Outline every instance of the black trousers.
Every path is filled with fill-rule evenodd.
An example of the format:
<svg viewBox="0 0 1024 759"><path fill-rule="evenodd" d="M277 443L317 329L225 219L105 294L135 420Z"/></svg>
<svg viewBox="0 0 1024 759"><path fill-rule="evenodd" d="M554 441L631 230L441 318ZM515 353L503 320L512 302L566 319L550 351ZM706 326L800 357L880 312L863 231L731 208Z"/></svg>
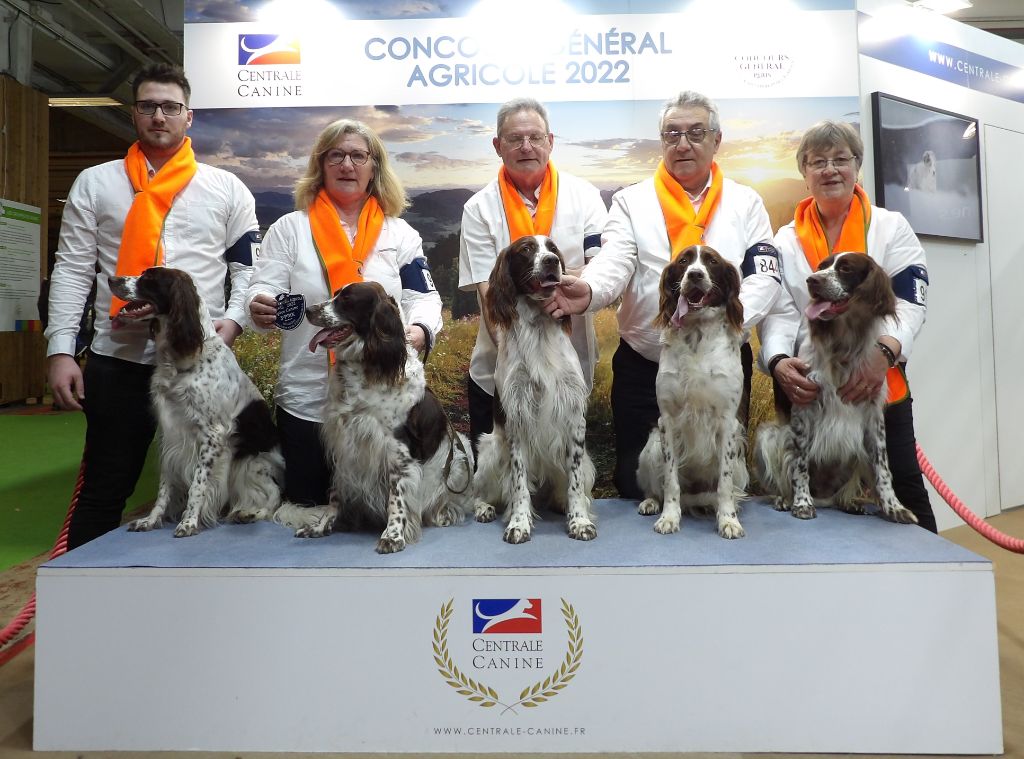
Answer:
<svg viewBox="0 0 1024 759"><path fill-rule="evenodd" d="M119 526L126 502L135 489L157 426L150 399L150 380L155 367L95 354L90 351L84 369L85 396L83 406L87 424L84 460L85 467L83 482L76 507L69 524L68 549L73 549Z"/></svg>
<svg viewBox="0 0 1024 759"><path fill-rule="evenodd" d="M275 415L286 469L285 474L284 499L296 503L309 506L328 503L332 477L332 468L327 459L321 437L322 424L298 418L277 406Z"/></svg>
<svg viewBox="0 0 1024 759"><path fill-rule="evenodd" d="M917 517L920 526L937 534L937 525L917 458L912 408L913 398L908 396L904 401L887 406L884 413L887 455L893 480L893 486L897 499ZM777 413L781 411L788 415L792 406L778 382L773 378L774 399Z"/></svg>
<svg viewBox="0 0 1024 759"><path fill-rule="evenodd" d="M887 407L884 414L886 435L887 452L896 498L917 517L919 525L932 532L937 534L937 525L917 458L912 408L913 398L909 397L904 401Z"/></svg>
<svg viewBox="0 0 1024 759"><path fill-rule="evenodd" d="M645 358L621 339L612 360L612 377L611 400L616 451L616 461L613 481L621 497L641 500L644 496L637 480L639 457L652 429L657 426L659 414L656 393L656 378L659 364ZM741 348L741 361L743 372L743 393L738 414L740 421L745 425L747 421L753 361L751 347L745 343Z"/></svg>
<svg viewBox="0 0 1024 759"><path fill-rule="evenodd" d="M480 435L493 431L494 398L470 378L467 375L467 396L470 419L470 439L475 458L477 450L477 445Z"/></svg>

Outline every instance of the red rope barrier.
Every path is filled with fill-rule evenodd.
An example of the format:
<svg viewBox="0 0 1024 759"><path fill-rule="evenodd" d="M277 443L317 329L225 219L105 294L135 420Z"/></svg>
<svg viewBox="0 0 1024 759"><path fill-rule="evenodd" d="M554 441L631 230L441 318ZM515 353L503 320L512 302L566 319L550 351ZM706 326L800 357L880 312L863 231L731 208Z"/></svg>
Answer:
<svg viewBox="0 0 1024 759"><path fill-rule="evenodd" d="M0 631L0 665L4 664L30 645L34 640L34 632L29 635L23 640L11 646L8 650L4 650L7 645L16 639L34 618L36 609L36 598L34 593L16 617ZM50 554L50 559L56 558L67 551L67 536L72 515L77 504L84 477L85 462L84 454L72 498L61 530Z"/></svg>
<svg viewBox="0 0 1024 759"><path fill-rule="evenodd" d="M1017 553L1024 553L1024 540L1007 535L998 530L971 511L967 507L951 490L936 472L922 450L921 446L917 443L917 456L920 468L936 490L957 514L976 531L995 544L1007 550Z"/></svg>

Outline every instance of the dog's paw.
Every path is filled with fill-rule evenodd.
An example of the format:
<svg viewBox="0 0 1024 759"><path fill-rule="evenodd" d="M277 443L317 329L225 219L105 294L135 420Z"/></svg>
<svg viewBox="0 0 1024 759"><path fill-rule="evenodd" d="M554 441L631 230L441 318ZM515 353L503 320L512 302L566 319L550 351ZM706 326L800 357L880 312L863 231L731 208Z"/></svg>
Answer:
<svg viewBox="0 0 1024 759"><path fill-rule="evenodd" d="M265 507L251 509L232 509L225 518L227 522L237 524L248 524L263 520L268 520L273 516L273 512Z"/></svg>
<svg viewBox="0 0 1024 759"><path fill-rule="evenodd" d="M531 532L527 529L509 526L505 531L503 535L503 540L508 543L513 544L521 544L527 542L531 539Z"/></svg>
<svg viewBox="0 0 1024 759"><path fill-rule="evenodd" d="M476 521L483 523L488 523L494 521L497 515L495 508L492 505L478 499L474 507L474 514Z"/></svg>
<svg viewBox="0 0 1024 759"><path fill-rule="evenodd" d="M568 530L568 534L570 538L583 541L594 540L597 536L597 531L596 526L592 521L583 519L577 519L569 521Z"/></svg>
<svg viewBox="0 0 1024 759"><path fill-rule="evenodd" d="M148 518L141 518L132 521L127 524L127 530L134 532L143 532L150 531L159 527L160 523L152 521Z"/></svg>
<svg viewBox="0 0 1024 759"><path fill-rule="evenodd" d="M312 524L299 527L295 532L294 536L300 538L319 538L324 537L332 533L334 529L337 516L332 514L319 519Z"/></svg>
<svg viewBox="0 0 1024 759"><path fill-rule="evenodd" d="M722 538L729 539L736 539L745 537L745 532L738 519L733 517L729 518L718 519L718 533Z"/></svg>
<svg viewBox="0 0 1024 759"><path fill-rule="evenodd" d="M331 534L333 528L326 528L320 524L307 526L296 529L293 537L302 538L321 538Z"/></svg>
<svg viewBox="0 0 1024 759"><path fill-rule="evenodd" d="M657 514L661 511L661 505L658 500L651 498L646 498L638 504L638 514L646 516Z"/></svg>
<svg viewBox="0 0 1024 759"><path fill-rule="evenodd" d="M791 515L799 519L807 520L816 518L816 510L813 503L794 503L791 509Z"/></svg>
<svg viewBox="0 0 1024 759"><path fill-rule="evenodd" d="M772 503L773 508L777 511L789 511L790 507L788 503L780 496L774 496Z"/></svg>
<svg viewBox="0 0 1024 759"><path fill-rule="evenodd" d="M882 511L883 516L890 521L902 524L917 524L919 519L907 508L901 506Z"/></svg>
<svg viewBox="0 0 1024 759"><path fill-rule="evenodd" d="M680 519L668 517L663 514L654 524L654 530L661 534L671 534L679 531L680 527Z"/></svg>
<svg viewBox="0 0 1024 759"><path fill-rule="evenodd" d="M856 502L842 503L837 502L835 505L841 511L848 514L857 515L861 515L865 514L864 505Z"/></svg>
<svg viewBox="0 0 1024 759"><path fill-rule="evenodd" d="M447 527L455 525L459 522L459 515L455 508L450 505L444 505L436 514L433 519L433 525L440 527Z"/></svg>
<svg viewBox="0 0 1024 759"><path fill-rule="evenodd" d="M388 554L400 552L406 548L406 542L404 537L385 534L378 541L375 548L376 552L380 554Z"/></svg>
<svg viewBox="0 0 1024 759"><path fill-rule="evenodd" d="M190 537L199 534L200 529L197 523L190 520L184 520L175 528L174 536L178 538L183 537Z"/></svg>

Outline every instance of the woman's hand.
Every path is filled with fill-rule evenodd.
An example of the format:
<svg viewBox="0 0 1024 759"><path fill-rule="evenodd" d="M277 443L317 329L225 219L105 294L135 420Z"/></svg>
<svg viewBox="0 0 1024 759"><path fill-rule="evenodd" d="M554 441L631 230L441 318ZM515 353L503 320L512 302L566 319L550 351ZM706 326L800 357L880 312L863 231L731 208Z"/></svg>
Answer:
<svg viewBox="0 0 1024 759"><path fill-rule="evenodd" d="M249 305L250 317L254 326L263 329L272 329L277 328L275 324L277 313L277 306L276 301L271 295L262 293L255 296Z"/></svg>
<svg viewBox="0 0 1024 759"><path fill-rule="evenodd" d="M819 390L818 385L806 377L811 367L799 358L792 357L779 360L774 369L774 376L791 402L795 405L806 405L816 400Z"/></svg>
<svg viewBox="0 0 1024 759"><path fill-rule="evenodd" d="M406 327L405 333L408 342L418 353L423 351L427 343L426 335L424 330L419 324L415 324Z"/></svg>
<svg viewBox="0 0 1024 759"><path fill-rule="evenodd" d="M840 397L843 402L852 404L872 399L885 387L885 378L889 367L885 354L880 350L871 350L866 361L854 369L849 380L839 390Z"/></svg>

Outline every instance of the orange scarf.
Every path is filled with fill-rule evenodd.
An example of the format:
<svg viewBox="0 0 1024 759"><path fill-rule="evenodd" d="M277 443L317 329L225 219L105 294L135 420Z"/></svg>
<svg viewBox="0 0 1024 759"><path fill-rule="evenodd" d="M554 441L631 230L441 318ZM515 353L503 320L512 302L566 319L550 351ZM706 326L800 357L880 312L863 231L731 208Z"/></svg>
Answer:
<svg viewBox="0 0 1024 759"><path fill-rule="evenodd" d="M320 261L331 296L347 284L364 280L359 268L373 250L380 235L385 217L376 198L372 196L368 197L360 212L353 246L342 226L338 212L325 190L321 188L308 212L314 246Z"/></svg>
<svg viewBox="0 0 1024 759"><path fill-rule="evenodd" d="M806 259L814 272L823 261L834 253L851 252L867 254L867 236L871 221L871 203L864 189L858 184L854 188L854 196L834 248L830 250L818 209L813 197L806 198L798 204L795 213L795 230ZM891 404L904 400L909 394L909 388L902 366L898 365L887 371L888 396L887 403Z"/></svg>
<svg viewBox="0 0 1024 759"><path fill-rule="evenodd" d="M375 247L381 233L385 216L376 198L370 195L363 205L358 218L354 248L342 226L339 214L325 189L321 188L308 212L314 247L317 253L331 297L348 284L364 280L360 268ZM334 350L328 350L329 362L333 366L335 359Z"/></svg>
<svg viewBox="0 0 1024 759"><path fill-rule="evenodd" d="M165 219L176 197L187 185L195 174L197 166L190 138L185 137L182 145L170 160L150 179L147 161L137 141L133 144L126 155L124 163L126 173L136 194L125 220L115 273L119 276L138 276L149 267L163 265L164 251L161 240ZM114 317L124 305L125 301L112 296L109 316Z"/></svg>
<svg viewBox="0 0 1024 759"><path fill-rule="evenodd" d="M660 161L654 176L654 183L659 203L664 216L673 259L689 246L702 243L705 232L720 204L723 181L722 173L717 163L713 163L711 169L711 185L698 213L694 213L693 206L685 190Z"/></svg>
<svg viewBox="0 0 1024 759"><path fill-rule="evenodd" d="M854 197L834 249L830 250L817 206L812 197L805 198L797 206L795 213L795 228L805 256L813 271L817 270L821 262L834 253L845 252L858 252L865 253L867 249L867 234L871 221L871 203L860 184L854 186Z"/></svg>
<svg viewBox="0 0 1024 759"><path fill-rule="evenodd" d="M504 165L499 172L498 181L504 209L509 228L510 242L514 242L521 237L529 235L540 234L550 236L556 207L558 192L558 172L550 160L541 186L535 216L531 215L526 205L510 178Z"/></svg>

